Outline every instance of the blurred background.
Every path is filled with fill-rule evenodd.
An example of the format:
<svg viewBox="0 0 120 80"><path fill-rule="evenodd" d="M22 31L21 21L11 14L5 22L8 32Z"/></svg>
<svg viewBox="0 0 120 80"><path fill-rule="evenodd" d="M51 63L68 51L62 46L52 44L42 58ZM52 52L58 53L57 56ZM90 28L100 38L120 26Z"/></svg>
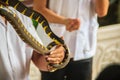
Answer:
<svg viewBox="0 0 120 80"><path fill-rule="evenodd" d="M98 39L97 48L96 55L94 56L93 65L93 80L95 80L95 79L99 74L102 70L109 66L113 64L113 65L115 64L120 65L120 0L110 0L110 5L107 16L106 16L102 18L98 18L99 25L98 36L97 41Z"/></svg>
<svg viewBox="0 0 120 80"><path fill-rule="evenodd" d="M98 41L97 45L97 49L96 54L93 60L93 80L95 80L95 79L102 70L108 66L114 64L118 64L119 66L120 62L120 0L110 0L110 5L107 16L106 16L102 18L98 18L99 26L98 32L98 36L97 41ZM31 63L30 74L30 80L40 80L40 74L39 70L35 67L33 63L31 61L32 65ZM22 3L26 4L28 7L32 7L32 0L27 0Z"/></svg>
<svg viewBox="0 0 120 80"><path fill-rule="evenodd" d="M109 10L107 16L106 16L102 18L98 18L98 20L101 28L103 26L110 25L120 23L120 0L110 0L110 5Z"/></svg>

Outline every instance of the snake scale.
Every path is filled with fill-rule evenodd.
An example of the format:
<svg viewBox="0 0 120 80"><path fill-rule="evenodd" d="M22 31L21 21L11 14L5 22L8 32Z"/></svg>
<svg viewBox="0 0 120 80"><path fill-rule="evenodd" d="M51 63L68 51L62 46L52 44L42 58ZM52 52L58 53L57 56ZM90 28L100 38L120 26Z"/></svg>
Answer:
<svg viewBox="0 0 120 80"><path fill-rule="evenodd" d="M9 21L17 33L24 42L30 45L30 46L41 54L44 55L48 55L49 52L50 54L50 50L53 46L58 45L62 45L65 49L65 56L62 62L58 64L50 64L48 61L48 65L53 67L51 68L53 69L48 70L51 72L56 71L54 70L60 69L66 66L68 63L70 59L69 56L69 51L65 43L64 44L64 40L63 40L54 34L50 28L50 27L45 17L39 13L31 9L30 9L20 2L21 1L15 0L0 0L0 15L5 17L7 21L8 20ZM13 12L11 11L7 8L7 6L11 6L18 11L24 15L28 16L30 18L35 20L41 24L43 28L46 33L53 41L54 42L50 43L47 47L45 47L38 42L27 30L20 20L16 15L15 13L11 13Z"/></svg>

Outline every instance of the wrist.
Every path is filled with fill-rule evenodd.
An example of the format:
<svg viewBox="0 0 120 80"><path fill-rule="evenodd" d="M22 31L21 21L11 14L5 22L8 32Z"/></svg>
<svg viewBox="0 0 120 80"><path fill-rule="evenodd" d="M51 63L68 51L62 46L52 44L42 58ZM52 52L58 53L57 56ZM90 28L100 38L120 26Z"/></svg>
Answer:
<svg viewBox="0 0 120 80"><path fill-rule="evenodd" d="M60 18L62 19L58 22L61 24L66 25L68 24L68 18L62 17L64 18Z"/></svg>
<svg viewBox="0 0 120 80"><path fill-rule="evenodd" d="M67 27L70 23L70 19L69 18L65 18L63 21L63 24Z"/></svg>

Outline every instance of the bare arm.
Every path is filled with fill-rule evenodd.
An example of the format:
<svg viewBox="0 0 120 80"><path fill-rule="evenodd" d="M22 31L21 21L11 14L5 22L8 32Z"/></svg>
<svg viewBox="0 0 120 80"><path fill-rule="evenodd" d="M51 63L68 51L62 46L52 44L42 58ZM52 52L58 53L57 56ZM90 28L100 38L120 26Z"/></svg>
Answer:
<svg viewBox="0 0 120 80"><path fill-rule="evenodd" d="M45 15L45 17L48 21L53 23L64 24L66 26L66 30L70 31L77 30L79 28L80 22L78 19L75 19L67 18L63 16L57 14L51 10L46 7L47 0L34 0L33 5L33 9L37 11L38 12L40 12L44 17Z"/></svg>
<svg viewBox="0 0 120 80"><path fill-rule="evenodd" d="M109 0L93 0L93 2L95 6L96 13L98 14L98 17L102 17L106 15L108 11L109 5Z"/></svg>
<svg viewBox="0 0 120 80"><path fill-rule="evenodd" d="M39 12L46 17L49 22L58 23L62 24L66 24L66 18L62 16L56 15L56 13L55 13L49 9L47 8L46 7L47 0L34 0L33 5L34 3L33 8L33 9Z"/></svg>

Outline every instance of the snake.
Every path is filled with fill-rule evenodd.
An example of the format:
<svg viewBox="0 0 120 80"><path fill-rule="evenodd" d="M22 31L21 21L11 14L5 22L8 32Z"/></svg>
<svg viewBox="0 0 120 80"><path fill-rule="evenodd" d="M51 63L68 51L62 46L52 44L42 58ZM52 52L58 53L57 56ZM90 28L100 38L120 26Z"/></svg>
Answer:
<svg viewBox="0 0 120 80"><path fill-rule="evenodd" d="M21 2L17 0L0 0L0 15L5 17L5 19L9 21L19 36L24 42L28 44L34 49L40 53L38 54L47 55L50 53L50 50L53 46L58 45L62 45L64 47L65 51L65 55L63 61L58 64L53 64L48 62L48 66L53 67L48 71L53 72L59 69L63 68L68 64L70 59L69 54L69 50L63 39L62 39L53 33L51 29L50 28L49 24L45 17L41 14L27 7ZM20 19L17 16L17 15L8 9L8 6L11 6L12 7L18 11L22 14L30 18L35 20L36 21L40 24L41 24L43 28L46 33L53 41L54 42L52 42L46 47L45 47L41 44L30 34L22 23Z"/></svg>

